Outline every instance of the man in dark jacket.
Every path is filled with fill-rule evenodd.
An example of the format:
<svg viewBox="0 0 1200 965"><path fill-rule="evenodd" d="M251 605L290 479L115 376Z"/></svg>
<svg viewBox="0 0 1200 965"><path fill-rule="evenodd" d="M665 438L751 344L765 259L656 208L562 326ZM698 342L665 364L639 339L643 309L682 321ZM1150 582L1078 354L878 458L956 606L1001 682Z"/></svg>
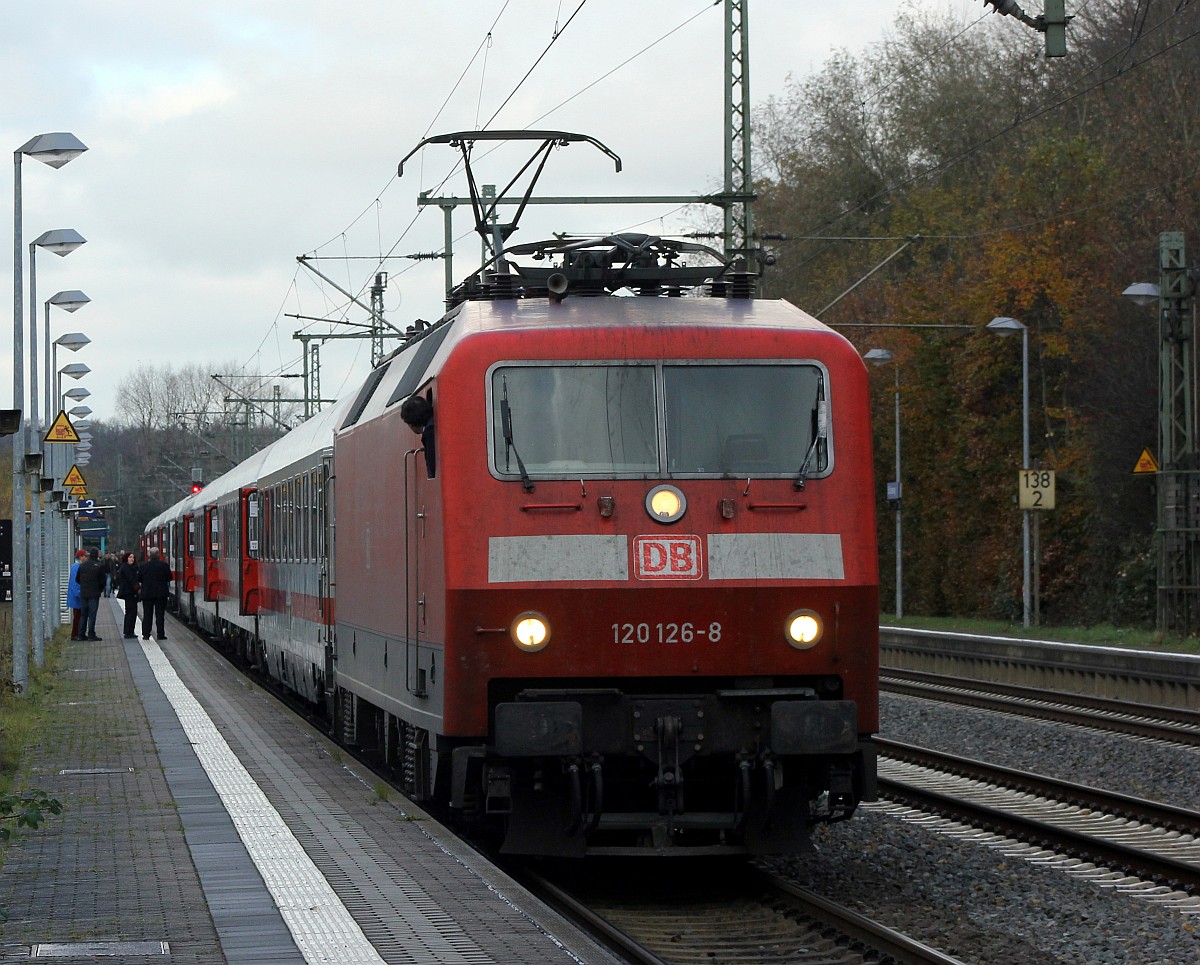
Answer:
<svg viewBox="0 0 1200 965"><path fill-rule="evenodd" d="M153 614L158 641L165 641L165 607L173 575L170 566L162 560L160 551L156 546L148 550L148 558L139 568L139 581L141 585L142 613L142 640L149 640Z"/></svg>
<svg viewBox="0 0 1200 965"><path fill-rule="evenodd" d="M79 568L76 574L76 581L80 586L81 608L79 636L82 640L94 641L102 640L96 634L95 626L101 597L107 581L108 569L106 563L99 560L99 551L93 547L88 552L88 558Z"/></svg>

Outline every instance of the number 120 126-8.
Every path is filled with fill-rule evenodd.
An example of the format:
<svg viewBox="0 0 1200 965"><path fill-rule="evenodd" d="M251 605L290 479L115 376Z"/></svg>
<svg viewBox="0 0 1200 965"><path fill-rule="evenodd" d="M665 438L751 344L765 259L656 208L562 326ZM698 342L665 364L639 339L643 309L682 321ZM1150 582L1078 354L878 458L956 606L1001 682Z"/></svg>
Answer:
<svg viewBox="0 0 1200 965"><path fill-rule="evenodd" d="M698 641L719 642L722 634L722 625L718 622L712 622L706 627L688 623L613 623L612 628L615 643L623 644L648 643L675 644L687 644Z"/></svg>

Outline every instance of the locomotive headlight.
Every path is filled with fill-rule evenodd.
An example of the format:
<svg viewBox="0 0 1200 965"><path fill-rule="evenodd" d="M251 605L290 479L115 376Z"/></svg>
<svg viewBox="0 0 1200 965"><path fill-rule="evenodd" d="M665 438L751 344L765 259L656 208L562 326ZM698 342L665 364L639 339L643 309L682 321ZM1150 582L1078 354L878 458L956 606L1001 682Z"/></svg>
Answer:
<svg viewBox="0 0 1200 965"><path fill-rule="evenodd" d="M658 522L666 524L675 522L683 516L686 510L686 499L682 491L672 485L660 485L655 487L647 494L645 502L646 509L651 518Z"/></svg>
<svg viewBox="0 0 1200 965"><path fill-rule="evenodd" d="M533 611L528 611L518 615L510 626L510 634L514 642L521 650L532 652L540 650L546 646L550 639L550 630L549 625L545 617Z"/></svg>
<svg viewBox="0 0 1200 965"><path fill-rule="evenodd" d="M815 646L820 640L823 634L823 624L818 614L808 609L802 609L793 612L786 620L785 629L785 634L789 644L794 648L805 650Z"/></svg>

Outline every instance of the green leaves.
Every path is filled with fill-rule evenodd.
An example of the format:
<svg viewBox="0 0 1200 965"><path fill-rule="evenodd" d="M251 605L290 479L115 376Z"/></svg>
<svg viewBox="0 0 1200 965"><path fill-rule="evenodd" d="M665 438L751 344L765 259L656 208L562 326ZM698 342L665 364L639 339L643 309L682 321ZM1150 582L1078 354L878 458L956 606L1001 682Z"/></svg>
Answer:
<svg viewBox="0 0 1200 965"><path fill-rule="evenodd" d="M0 841L8 841L13 831L9 823L16 827L25 827L36 829L45 819L47 813L55 815L62 813L63 808L62 804L39 789L32 789L25 795L10 794L0 797Z"/></svg>

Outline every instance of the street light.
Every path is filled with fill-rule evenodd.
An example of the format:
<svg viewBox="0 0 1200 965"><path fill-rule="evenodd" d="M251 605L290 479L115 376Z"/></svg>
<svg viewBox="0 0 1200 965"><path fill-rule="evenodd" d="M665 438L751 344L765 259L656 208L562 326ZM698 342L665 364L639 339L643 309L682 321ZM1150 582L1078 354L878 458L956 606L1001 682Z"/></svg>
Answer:
<svg viewBox="0 0 1200 965"><path fill-rule="evenodd" d="M35 666L42 666L47 632L47 608L51 595L46 590L43 549L46 544L46 527L40 479L47 470L46 455L42 450L42 429L39 411L36 264L36 249L41 248L63 257L86 242L75 229L55 229L43 233L29 245L29 282L30 296L29 317L30 375L29 456L26 467L33 478L31 487L30 568L33 653ZM49 305L45 308L48 329Z"/></svg>
<svg viewBox="0 0 1200 965"><path fill-rule="evenodd" d="M1131 299L1136 304L1144 307L1156 304L1160 296L1160 289L1157 284L1149 283L1135 283L1128 286L1121 294Z"/></svg>
<svg viewBox="0 0 1200 965"><path fill-rule="evenodd" d="M38 135L14 150L14 171L13 384L14 410L23 410L25 393L24 374L23 299L24 292L23 257L22 159L26 156L36 159L54 168L59 168L88 149L85 145L71 133L57 132ZM26 508L25 471L26 438L24 420L19 419L13 446L13 687L18 694L24 693L28 685L28 650L29 632L27 604L28 582L26 571L27 559L27 533L24 527Z"/></svg>
<svg viewBox="0 0 1200 965"><path fill-rule="evenodd" d="M863 357L877 367L890 362L894 363L895 457L895 473L894 492L890 483L888 499L895 504L895 546L896 568L895 613L897 621L903 617L902 519L901 448L901 400L899 374L899 364L892 352L886 349L871 349Z"/></svg>
<svg viewBox="0 0 1200 965"><path fill-rule="evenodd" d="M60 512L47 512L43 517L48 554L44 562L46 571L45 630L47 638L51 636L54 626L62 622L68 567L69 546L65 519ZM59 345L76 352L91 341L82 333L68 333L51 343L51 306L73 314L91 300L80 290L58 291L45 302L44 323L45 344L51 348L45 353L45 422L50 425L55 418L52 414L60 401L56 394L54 374L57 370L57 350ZM56 480L65 473L57 447L52 446L48 449L43 472L45 477ZM78 389L88 395L88 389Z"/></svg>
<svg viewBox="0 0 1200 965"><path fill-rule="evenodd" d="M987 324L987 329L1002 337L1007 337L1020 330L1022 337L1022 422L1023 428L1022 469L1028 471L1030 467L1029 394L1028 345L1028 327L1018 320L1008 317L997 317ZM1031 626L1031 576L1030 509L1024 509L1023 516L1023 624L1026 629Z"/></svg>

